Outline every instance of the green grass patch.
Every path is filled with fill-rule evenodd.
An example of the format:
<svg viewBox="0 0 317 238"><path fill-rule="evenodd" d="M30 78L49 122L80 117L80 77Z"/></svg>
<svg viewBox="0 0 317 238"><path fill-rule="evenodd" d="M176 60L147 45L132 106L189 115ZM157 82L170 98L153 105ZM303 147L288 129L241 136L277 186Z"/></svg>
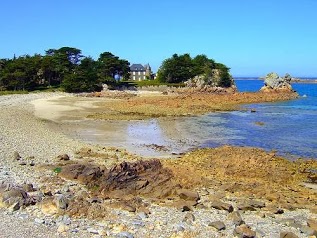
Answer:
<svg viewBox="0 0 317 238"><path fill-rule="evenodd" d="M28 91L24 91L23 90L19 91L0 91L0 95L4 95L19 94L28 94Z"/></svg>
<svg viewBox="0 0 317 238"><path fill-rule="evenodd" d="M58 174L62 171L62 168L61 167L57 167L53 169L53 173L54 171L57 175Z"/></svg>
<svg viewBox="0 0 317 238"><path fill-rule="evenodd" d="M120 82L120 85L129 86L143 87L150 86L162 86L162 85L166 86L183 87L185 86L184 83L163 83L157 80L143 80L141 81L124 81Z"/></svg>

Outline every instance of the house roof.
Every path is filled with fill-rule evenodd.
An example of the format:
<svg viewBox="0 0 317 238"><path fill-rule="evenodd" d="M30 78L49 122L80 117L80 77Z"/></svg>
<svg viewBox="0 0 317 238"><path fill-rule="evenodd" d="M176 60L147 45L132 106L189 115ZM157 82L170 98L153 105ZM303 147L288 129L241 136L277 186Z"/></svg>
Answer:
<svg viewBox="0 0 317 238"><path fill-rule="evenodd" d="M130 71L145 71L144 65L143 67L141 64L132 64L130 67Z"/></svg>

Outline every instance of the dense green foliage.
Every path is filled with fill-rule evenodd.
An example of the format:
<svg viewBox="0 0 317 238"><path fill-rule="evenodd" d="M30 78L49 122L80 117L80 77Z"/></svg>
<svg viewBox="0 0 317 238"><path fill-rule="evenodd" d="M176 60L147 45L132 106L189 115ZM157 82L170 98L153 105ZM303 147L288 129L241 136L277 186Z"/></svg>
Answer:
<svg viewBox="0 0 317 238"><path fill-rule="evenodd" d="M232 85L232 81L231 76L229 72L229 68L224 65L225 64L217 63L212 59L210 59L205 55L198 55L193 58L188 54L179 55L175 53L172 57L164 60L158 72L158 79L160 82L173 83L181 83L193 78L196 76L204 75L204 77L209 78L215 77L215 72L218 72L220 78L217 81L218 86L225 87L229 87Z"/></svg>
<svg viewBox="0 0 317 238"><path fill-rule="evenodd" d="M26 55L9 59L0 59L0 91L31 91L44 88L58 87L61 86L68 92L74 92L93 91L100 90L102 83L116 83L115 78L121 78L128 79L130 63L126 60L121 59L109 52L102 53L97 61L93 60L92 58L83 56L80 49L69 47L63 47L59 49L50 49L46 51L44 56L37 54L33 56Z"/></svg>

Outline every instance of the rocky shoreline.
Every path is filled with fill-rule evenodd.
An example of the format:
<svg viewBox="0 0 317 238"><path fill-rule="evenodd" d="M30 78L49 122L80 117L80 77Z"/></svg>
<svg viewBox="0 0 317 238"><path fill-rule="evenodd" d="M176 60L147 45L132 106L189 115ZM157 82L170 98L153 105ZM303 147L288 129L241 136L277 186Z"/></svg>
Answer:
<svg viewBox="0 0 317 238"><path fill-rule="evenodd" d="M32 100L68 95L61 93L41 93L34 94L1 96L0 101L1 114L0 127L1 132L0 165L0 208L0 237L164 237L307 237L317 235L316 190L300 186L301 182L309 179L314 184L314 173L308 169L316 169L314 162L300 161L296 163L287 162L273 153L268 153L257 149L226 147L208 150L201 150L186 154L182 158L170 160L145 160L126 151L115 148L105 148L86 144L68 137L51 129L46 120L35 118ZM224 163L220 162L225 158L237 160Z"/></svg>

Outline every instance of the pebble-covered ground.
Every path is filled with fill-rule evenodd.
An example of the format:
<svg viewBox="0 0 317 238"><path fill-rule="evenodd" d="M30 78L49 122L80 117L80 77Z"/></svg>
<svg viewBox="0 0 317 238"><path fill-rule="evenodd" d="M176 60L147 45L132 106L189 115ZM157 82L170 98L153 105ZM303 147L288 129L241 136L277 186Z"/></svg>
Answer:
<svg viewBox="0 0 317 238"><path fill-rule="evenodd" d="M253 209L256 211L238 211L242 219L233 218L232 211L225 208L221 209L213 207L212 202L207 199L216 191L207 189L198 191L201 205L187 211L182 211L174 207L149 202L148 208L150 212L134 211L110 207L106 209L107 215L99 219L69 217L67 214L51 215L44 214L40 207L36 205L18 209L6 208L0 208L0 237L111 237L235 237L262 237L307 237L317 234L307 226L307 220L311 218L316 221L317 215L305 209L290 211L265 212L260 209ZM36 118L33 114L33 107L30 102L37 99L54 97L60 95L67 95L60 93L40 93L34 94L0 96L0 182L15 184L31 183L36 188L41 186L43 176L50 176L49 172L43 174L42 170L35 170L31 164L35 165L43 163L50 163L57 155L66 154L73 158L74 152L83 147L92 146L69 138L65 135L52 130L46 121ZM230 197L221 197L223 203L231 204L235 211L238 206L238 199ZM13 155L16 150L22 158L29 158L24 166L13 160ZM61 190L55 194L61 194L70 187L76 185L68 181ZM289 232L287 236L281 236L281 232ZM247 226L239 225L246 222ZM91 206L96 206L92 202Z"/></svg>

